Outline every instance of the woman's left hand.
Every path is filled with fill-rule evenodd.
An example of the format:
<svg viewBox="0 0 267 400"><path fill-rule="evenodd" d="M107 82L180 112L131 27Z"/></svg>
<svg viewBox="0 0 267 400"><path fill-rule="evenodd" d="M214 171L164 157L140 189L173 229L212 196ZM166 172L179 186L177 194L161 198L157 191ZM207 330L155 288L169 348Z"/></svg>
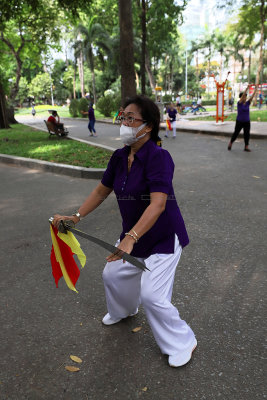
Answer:
<svg viewBox="0 0 267 400"><path fill-rule="evenodd" d="M130 254L132 251L135 243L134 239L129 236L125 236L125 237L120 243L117 248L118 250L118 252L117 253L113 253L106 257L107 262L110 262L115 261L121 259L123 259L123 254L126 253Z"/></svg>

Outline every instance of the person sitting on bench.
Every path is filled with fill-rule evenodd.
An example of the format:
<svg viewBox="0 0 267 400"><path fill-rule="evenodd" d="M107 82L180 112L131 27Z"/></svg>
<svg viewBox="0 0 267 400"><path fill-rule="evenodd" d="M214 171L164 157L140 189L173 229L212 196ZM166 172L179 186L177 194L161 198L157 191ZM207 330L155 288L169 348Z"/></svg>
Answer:
<svg viewBox="0 0 267 400"><path fill-rule="evenodd" d="M60 123L60 118L56 111L52 111L52 115L48 118L47 122L51 123L55 127L55 131L62 131L60 132L64 133L64 124L62 123Z"/></svg>

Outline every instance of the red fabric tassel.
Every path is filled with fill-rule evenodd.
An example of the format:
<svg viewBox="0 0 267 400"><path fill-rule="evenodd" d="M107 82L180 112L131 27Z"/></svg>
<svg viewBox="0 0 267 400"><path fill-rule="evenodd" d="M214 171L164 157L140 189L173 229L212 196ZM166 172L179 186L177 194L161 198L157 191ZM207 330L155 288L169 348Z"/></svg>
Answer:
<svg viewBox="0 0 267 400"><path fill-rule="evenodd" d="M57 236L58 230L52 224L52 228L55 235L56 239L66 271L74 287L80 275L80 271L73 257L73 254L69 246L64 242ZM63 276L60 266L56 259L54 250L52 245L51 257L52 271L57 288L59 279Z"/></svg>
<svg viewBox="0 0 267 400"><path fill-rule="evenodd" d="M55 255L54 248L52 245L50 260L51 260L52 272L55 281L56 287L58 287L58 283L59 279L63 276L60 266L60 265L57 261Z"/></svg>

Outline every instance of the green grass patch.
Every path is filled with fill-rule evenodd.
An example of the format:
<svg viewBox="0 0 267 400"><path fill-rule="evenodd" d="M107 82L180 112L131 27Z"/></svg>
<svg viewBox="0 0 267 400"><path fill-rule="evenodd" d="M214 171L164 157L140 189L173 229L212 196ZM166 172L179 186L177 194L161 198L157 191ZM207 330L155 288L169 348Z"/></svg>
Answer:
<svg viewBox="0 0 267 400"><path fill-rule="evenodd" d="M59 139L58 137L54 136L49 139L49 134L20 124L13 124L10 129L6 129L0 130L0 153L10 155L36 159L53 162L90 168L106 168L108 162L112 153L109 151L72 140L64 139Z"/></svg>
<svg viewBox="0 0 267 400"><path fill-rule="evenodd" d="M35 106L36 114L36 116L39 116L47 118L51 115L48 110L56 110L61 118L74 118L70 115L69 111L69 107L65 106L61 106L43 105L37 105L39 106ZM31 115L32 110L31 106L27 108L20 108L16 109L15 113L15 117L17 115ZM95 110L95 115L96 119L101 119L106 118L97 110Z"/></svg>
<svg viewBox="0 0 267 400"><path fill-rule="evenodd" d="M263 122L267 122L267 110L260 110L258 111L250 111L250 120L253 121ZM193 119L195 120L193 121L198 120L215 121L215 118L211 116L206 116L201 117L197 117ZM236 121L237 113L231 113L233 114L229 114L227 118L224 120L229 121Z"/></svg>

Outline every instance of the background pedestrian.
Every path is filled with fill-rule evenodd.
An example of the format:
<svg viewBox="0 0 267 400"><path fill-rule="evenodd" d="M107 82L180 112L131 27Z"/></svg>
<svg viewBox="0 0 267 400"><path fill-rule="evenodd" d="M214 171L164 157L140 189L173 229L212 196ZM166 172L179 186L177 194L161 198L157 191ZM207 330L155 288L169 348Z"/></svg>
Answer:
<svg viewBox="0 0 267 400"><path fill-rule="evenodd" d="M255 88L253 93L251 97L247 100L247 92L249 88L249 84L245 91L240 93L239 96L239 100L237 103L237 117L236 121L235 130L228 145L228 150L231 150L233 142L235 141L239 134L242 129L243 129L244 133L244 138L245 146L244 151L250 152L251 151L248 146L249 146L250 132L250 116L249 111L250 105L256 93L258 85L255 85Z"/></svg>

